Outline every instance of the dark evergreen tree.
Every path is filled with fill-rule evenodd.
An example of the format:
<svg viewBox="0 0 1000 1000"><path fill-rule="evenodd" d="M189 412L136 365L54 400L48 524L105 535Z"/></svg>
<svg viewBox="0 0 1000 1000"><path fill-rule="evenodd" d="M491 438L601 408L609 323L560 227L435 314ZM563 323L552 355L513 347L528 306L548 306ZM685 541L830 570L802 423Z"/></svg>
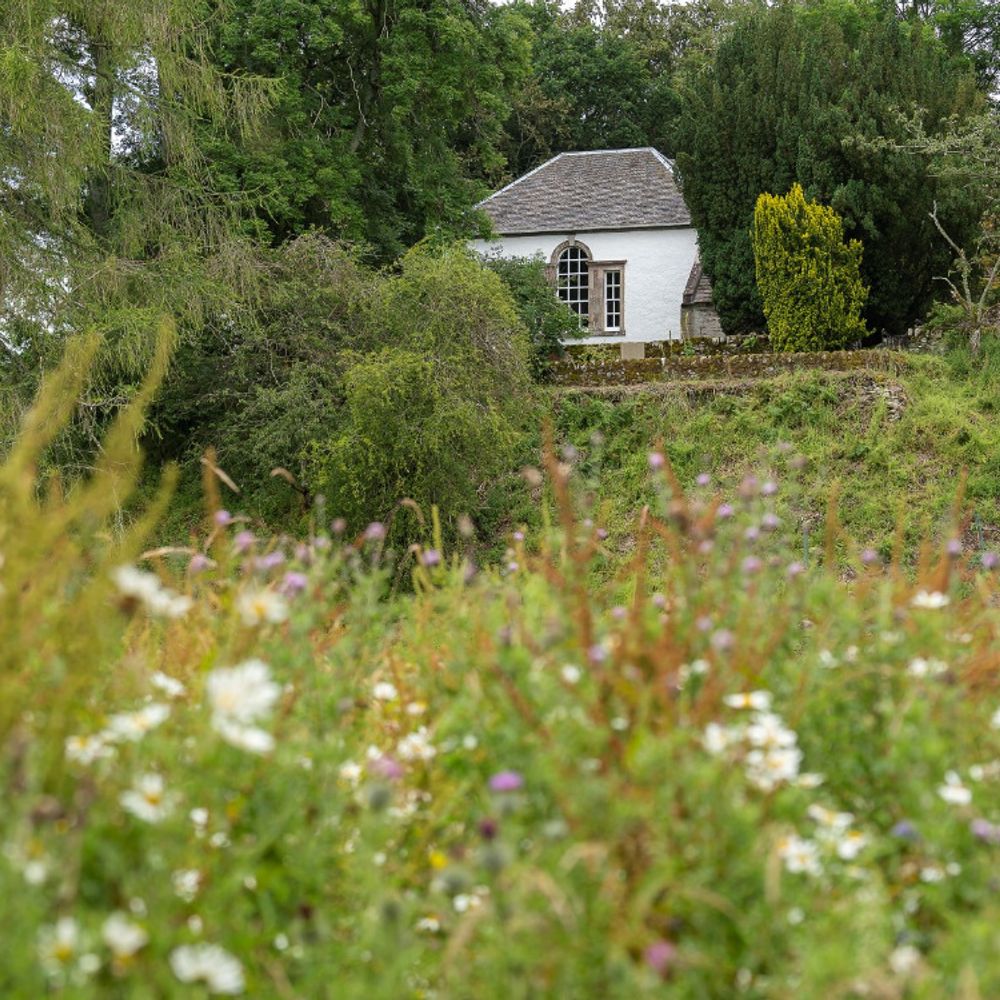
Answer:
<svg viewBox="0 0 1000 1000"><path fill-rule="evenodd" d="M865 13L852 4L786 4L740 20L709 66L686 81L678 138L678 165L723 324L731 332L764 328L760 299L756 289L750 235L754 205L761 192L785 192L797 181L809 197L831 205L843 219L848 237L862 240L864 247L862 279L872 288L864 318L873 330L901 331L923 314L933 298L933 277L948 268L948 252L936 237L929 214L935 202L947 208L958 240L966 243L974 231L980 212L955 185L931 173L925 160L872 148L871 140L905 134L900 112L919 107L926 127L933 135L952 116L963 117L983 104L965 57L953 57L923 25L897 20L891 12Z"/></svg>

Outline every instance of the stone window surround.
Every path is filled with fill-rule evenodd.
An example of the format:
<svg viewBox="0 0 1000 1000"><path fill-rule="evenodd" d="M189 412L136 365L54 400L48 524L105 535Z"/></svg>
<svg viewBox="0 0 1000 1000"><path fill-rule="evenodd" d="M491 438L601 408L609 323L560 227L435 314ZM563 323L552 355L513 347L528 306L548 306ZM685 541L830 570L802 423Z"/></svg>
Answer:
<svg viewBox="0 0 1000 1000"><path fill-rule="evenodd" d="M547 278L552 286L556 287L557 271L559 258L563 251L570 247L577 247L583 251L588 261L588 325L583 332L583 337L624 336L626 332L625 299L626 260L595 260L589 247L581 241L571 238L556 246L545 269ZM610 331L605 330L605 273L609 270L616 270L620 272L620 320L618 329Z"/></svg>

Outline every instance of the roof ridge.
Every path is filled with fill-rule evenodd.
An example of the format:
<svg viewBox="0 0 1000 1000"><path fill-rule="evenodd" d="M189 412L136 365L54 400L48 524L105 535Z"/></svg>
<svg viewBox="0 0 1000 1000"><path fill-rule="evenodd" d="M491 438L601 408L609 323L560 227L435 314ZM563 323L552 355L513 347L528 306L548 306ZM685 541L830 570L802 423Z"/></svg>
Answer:
<svg viewBox="0 0 1000 1000"><path fill-rule="evenodd" d="M548 160L519 177L509 183L502 188L478 202L474 207L478 208L536 174L551 164L553 164L567 154L562 152Z"/></svg>

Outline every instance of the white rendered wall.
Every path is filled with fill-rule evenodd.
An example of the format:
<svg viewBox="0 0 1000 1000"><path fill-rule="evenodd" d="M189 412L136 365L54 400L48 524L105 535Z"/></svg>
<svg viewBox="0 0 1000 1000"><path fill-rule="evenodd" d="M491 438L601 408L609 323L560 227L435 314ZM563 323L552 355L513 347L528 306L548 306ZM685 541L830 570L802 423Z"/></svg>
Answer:
<svg viewBox="0 0 1000 1000"><path fill-rule="evenodd" d="M547 263L558 245L572 238L585 245L595 261L624 261L624 330L621 336L587 336L583 342L594 343L644 342L681 339L680 317L683 291L696 256L697 238L695 228L681 228L547 234L501 237L491 241L470 240L470 248L479 254L509 257L530 257L540 253Z"/></svg>

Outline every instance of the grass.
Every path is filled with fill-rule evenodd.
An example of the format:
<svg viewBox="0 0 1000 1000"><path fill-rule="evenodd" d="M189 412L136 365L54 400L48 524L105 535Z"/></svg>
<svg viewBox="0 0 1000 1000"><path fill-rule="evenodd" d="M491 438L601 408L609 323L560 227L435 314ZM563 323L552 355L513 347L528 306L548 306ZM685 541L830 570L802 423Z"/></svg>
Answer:
<svg viewBox="0 0 1000 1000"><path fill-rule="evenodd" d="M628 471L649 509L632 525L628 557L605 544L588 455L548 456L539 530L510 542L503 562L474 571L464 553L419 549L410 594L392 593L393 557L377 535L341 540L315 528L299 543L246 534L246 523L218 517L218 481L206 472L201 529L182 550L141 552L166 496L125 537L109 533L109 495L135 483L137 459L125 446L139 410L125 412L93 482L68 494L39 492L31 470L54 427L69 416L82 355L55 376L0 476L1 629L0 668L0 924L5 928L0 994L10 998L229 995L358 998L671 998L988 997L1000 995L1000 907L994 882L1000 848L1000 635L996 572L931 538L914 564L872 561L831 512L817 530L809 567L801 566L799 532L768 517L811 496L779 476L776 493L746 481L729 517L711 486L681 490L668 465L650 472L646 439L629 455L625 429L606 426L606 468ZM808 380L802 389L807 425L840 397ZM949 373L931 366L913 377L937 385Z"/></svg>

